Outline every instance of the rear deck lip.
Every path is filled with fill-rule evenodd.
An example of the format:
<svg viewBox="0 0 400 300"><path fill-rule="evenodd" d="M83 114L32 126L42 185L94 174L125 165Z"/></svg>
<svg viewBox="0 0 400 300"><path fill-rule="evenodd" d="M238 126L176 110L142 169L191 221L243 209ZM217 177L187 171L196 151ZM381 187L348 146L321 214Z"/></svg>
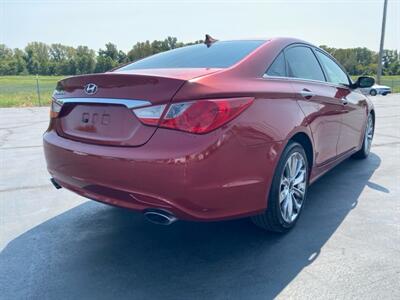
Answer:
<svg viewBox="0 0 400 300"><path fill-rule="evenodd" d="M152 105L151 101L139 99L131 99L109 98L100 98L92 97L94 98L80 97L72 97L70 98L54 98L54 99L58 104L62 105L66 103L83 103L88 104L86 103L95 104L106 104L119 105L123 105L129 109L139 108L140 107L144 107Z"/></svg>

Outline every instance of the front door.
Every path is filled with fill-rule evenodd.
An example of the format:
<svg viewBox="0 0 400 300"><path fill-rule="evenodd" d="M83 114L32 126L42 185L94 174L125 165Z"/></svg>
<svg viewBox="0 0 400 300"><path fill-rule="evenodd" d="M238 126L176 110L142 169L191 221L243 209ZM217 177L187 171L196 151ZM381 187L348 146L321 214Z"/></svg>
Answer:
<svg viewBox="0 0 400 300"><path fill-rule="evenodd" d="M344 93L343 100L343 111L344 111L343 115L341 131L338 143L337 150L338 154L342 154L355 149L361 144L362 139L364 135L364 129L366 124L367 116L367 104L365 98L365 96L360 93L354 92L348 89L344 91L337 91L340 93Z"/></svg>
<svg viewBox="0 0 400 300"><path fill-rule="evenodd" d="M327 77L327 80L335 90L335 93L334 97L342 104L342 123L337 148L337 154L340 155L353 150L359 146L363 136L367 113L367 105L365 96L358 92L354 91L350 88L350 79L343 69L334 61L335 60L319 50L315 50L316 55L322 66Z"/></svg>

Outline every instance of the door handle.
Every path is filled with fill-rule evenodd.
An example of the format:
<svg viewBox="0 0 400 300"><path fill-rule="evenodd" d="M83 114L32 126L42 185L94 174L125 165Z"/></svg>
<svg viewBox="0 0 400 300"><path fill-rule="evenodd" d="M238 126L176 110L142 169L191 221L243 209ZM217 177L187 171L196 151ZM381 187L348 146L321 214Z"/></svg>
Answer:
<svg viewBox="0 0 400 300"><path fill-rule="evenodd" d="M307 89L302 89L300 93L303 98L307 99L311 99L315 94L309 90Z"/></svg>
<svg viewBox="0 0 400 300"><path fill-rule="evenodd" d="M343 97L341 98L342 102L343 105L347 105L348 103L348 101L346 97Z"/></svg>

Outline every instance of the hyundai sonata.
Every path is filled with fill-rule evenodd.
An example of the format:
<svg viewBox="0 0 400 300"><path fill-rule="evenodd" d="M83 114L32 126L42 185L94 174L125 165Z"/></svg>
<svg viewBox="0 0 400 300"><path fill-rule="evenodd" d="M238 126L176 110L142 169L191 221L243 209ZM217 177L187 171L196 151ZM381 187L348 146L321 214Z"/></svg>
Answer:
<svg viewBox="0 0 400 300"><path fill-rule="evenodd" d="M290 38L274 38L266 40L208 41L151 56L106 73L68 77L58 83L52 99L50 125L44 136L44 147L47 164L54 185L58 188L63 187L85 197L108 204L143 212L148 219L159 224L170 224L176 220L213 221L251 216L255 224L268 230L285 232L294 226L304 206L308 186L333 167L350 156L364 158L368 156L374 132L375 114L372 102L359 91L374 84L374 78L361 77L354 83L340 64L326 52L306 42Z"/></svg>

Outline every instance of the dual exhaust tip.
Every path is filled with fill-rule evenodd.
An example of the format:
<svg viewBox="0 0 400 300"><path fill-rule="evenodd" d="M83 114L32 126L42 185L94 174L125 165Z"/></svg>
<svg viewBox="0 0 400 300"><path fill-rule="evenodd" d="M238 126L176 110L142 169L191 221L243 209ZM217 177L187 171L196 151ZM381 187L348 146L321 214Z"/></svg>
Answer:
<svg viewBox="0 0 400 300"><path fill-rule="evenodd" d="M155 224L160 225L170 225L178 220L173 214L167 211L160 209L149 209L144 212L144 214L145 218L149 221ZM53 178L49 179L53 185L56 189L60 189L63 187Z"/></svg>
<svg viewBox="0 0 400 300"><path fill-rule="evenodd" d="M50 178L50 180L53 185L56 189L61 189L62 187L54 178Z"/></svg>
<svg viewBox="0 0 400 300"><path fill-rule="evenodd" d="M158 209L149 209L144 212L144 215L147 220L155 224L160 225L170 225L178 220L174 215L167 211Z"/></svg>

